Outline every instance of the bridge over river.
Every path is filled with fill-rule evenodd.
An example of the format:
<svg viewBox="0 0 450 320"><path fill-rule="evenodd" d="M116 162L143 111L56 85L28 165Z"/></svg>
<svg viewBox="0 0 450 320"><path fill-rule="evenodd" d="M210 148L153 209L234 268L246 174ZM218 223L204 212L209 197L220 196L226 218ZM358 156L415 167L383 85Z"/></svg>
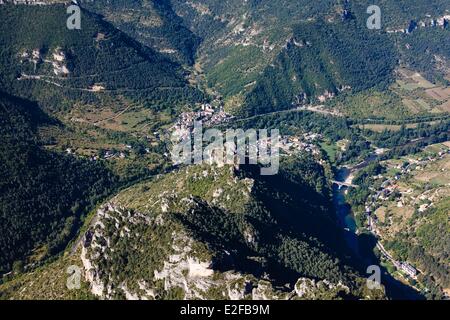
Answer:
<svg viewBox="0 0 450 320"><path fill-rule="evenodd" d="M338 185L339 189L341 189L343 187L350 187L357 188L360 186L353 184L340 181L332 180L331 182L334 184Z"/></svg>

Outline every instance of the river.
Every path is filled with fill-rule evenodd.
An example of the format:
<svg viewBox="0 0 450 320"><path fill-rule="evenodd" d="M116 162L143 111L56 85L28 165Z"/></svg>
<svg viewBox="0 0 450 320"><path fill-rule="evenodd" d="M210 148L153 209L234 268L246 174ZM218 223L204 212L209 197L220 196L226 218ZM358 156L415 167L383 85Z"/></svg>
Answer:
<svg viewBox="0 0 450 320"><path fill-rule="evenodd" d="M356 223L351 209L350 205L346 203L345 196L348 187L340 187L336 185L333 185L333 200L335 209L339 224L344 230L344 235L347 245L351 248L353 252L359 255L359 249L357 235L356 233L357 229ZM347 168L343 168L338 171L335 180L337 181L342 182L349 181L347 180L350 175L350 170Z"/></svg>
<svg viewBox="0 0 450 320"><path fill-rule="evenodd" d="M359 249L357 231L357 226L350 205L345 202L345 195L348 188L344 186L340 187L333 185L333 200L338 220L345 232L345 239L347 244L355 254L359 255ZM379 158L376 154L371 154L363 161L351 167L343 167L339 169L335 177L335 181L341 182L352 183L352 179L356 172L364 168Z"/></svg>
<svg viewBox="0 0 450 320"><path fill-rule="evenodd" d="M380 259L373 254L373 249L362 248L360 244L360 238L357 232L357 227L351 207L345 200L345 195L348 188L344 186L340 188L336 185L333 185L333 200L338 221L344 232L344 238L348 246L363 265L377 265L381 266ZM392 277L384 268L381 268L383 273L382 276L382 283L386 289L386 294L389 299L399 300L412 299L423 299L423 296L411 287L406 285ZM352 167L343 167L338 170L335 177L336 181L341 182L352 183L354 174L379 158L376 154L372 154L362 162Z"/></svg>

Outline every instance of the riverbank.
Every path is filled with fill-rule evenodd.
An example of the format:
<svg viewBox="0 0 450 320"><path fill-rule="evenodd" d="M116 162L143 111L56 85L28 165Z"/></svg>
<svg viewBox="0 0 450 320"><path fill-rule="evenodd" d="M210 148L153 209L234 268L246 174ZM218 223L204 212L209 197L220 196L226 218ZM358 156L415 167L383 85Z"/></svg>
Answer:
<svg viewBox="0 0 450 320"><path fill-rule="evenodd" d="M378 239L373 235L369 236L372 240L373 246L361 245L362 238L358 229L351 207L346 201L346 195L348 187L340 185L333 185L333 201L337 218L339 223L343 230L343 234L347 245L352 251L357 259L359 259L362 265L378 265L382 271L382 283L386 289L386 293L389 299L400 300L416 300L423 299L423 296L413 288L394 278L386 269L382 267L381 259L374 254L374 249L378 243ZM352 167L343 167L338 170L335 176L336 182L344 182L349 185L353 185L353 180L357 172L378 159L377 155L371 155L364 161ZM367 242L368 238L363 241Z"/></svg>

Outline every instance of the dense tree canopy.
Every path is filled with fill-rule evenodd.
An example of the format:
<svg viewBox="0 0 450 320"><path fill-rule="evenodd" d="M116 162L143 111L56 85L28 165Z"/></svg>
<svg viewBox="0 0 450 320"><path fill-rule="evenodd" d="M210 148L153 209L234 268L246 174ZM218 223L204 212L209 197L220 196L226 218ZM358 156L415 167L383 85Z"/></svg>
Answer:
<svg viewBox="0 0 450 320"><path fill-rule="evenodd" d="M0 273L10 270L14 261L23 259L38 247L43 257L60 251L73 236L80 222L80 216L97 201L105 197L115 188L116 178L103 167L95 163L77 159L72 156L59 154L45 149L40 145L35 131L39 125L55 122L42 113L36 104L2 94L0 101L0 136L2 142L0 146L0 173L2 177L0 184Z"/></svg>

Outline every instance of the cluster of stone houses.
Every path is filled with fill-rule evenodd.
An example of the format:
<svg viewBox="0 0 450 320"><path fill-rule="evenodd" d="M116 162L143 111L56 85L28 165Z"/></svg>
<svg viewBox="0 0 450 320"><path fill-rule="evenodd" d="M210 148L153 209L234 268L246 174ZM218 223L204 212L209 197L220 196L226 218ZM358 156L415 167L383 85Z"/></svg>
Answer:
<svg viewBox="0 0 450 320"><path fill-rule="evenodd" d="M311 133L304 133L303 135L297 136L283 136L280 140L279 148L284 151L287 155L291 155L300 151L305 151L314 155L320 155L320 150L314 142L323 137L319 134Z"/></svg>
<svg viewBox="0 0 450 320"><path fill-rule="evenodd" d="M216 108L207 103L202 105L200 111L185 112L181 113L178 119L175 124L172 128L173 130L190 131L194 126L194 122L198 121L201 122L203 127L215 125L226 122L233 118L230 114L226 113L221 106Z"/></svg>

